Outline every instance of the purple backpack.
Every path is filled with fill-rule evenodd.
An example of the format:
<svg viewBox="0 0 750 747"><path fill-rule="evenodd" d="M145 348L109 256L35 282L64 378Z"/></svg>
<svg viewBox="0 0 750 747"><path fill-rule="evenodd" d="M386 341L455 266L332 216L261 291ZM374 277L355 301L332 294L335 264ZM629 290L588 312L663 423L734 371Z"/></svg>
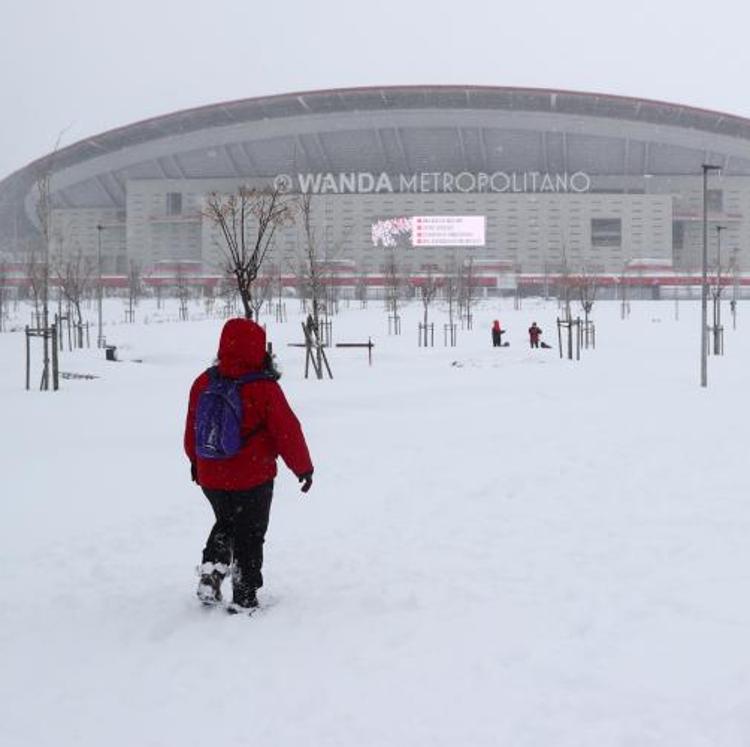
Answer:
<svg viewBox="0 0 750 747"><path fill-rule="evenodd" d="M274 380L275 377L267 372L251 372L235 380L221 376L216 366L207 370L209 385L199 394L195 423L196 451L199 458L215 460L225 459L235 456L244 445L241 430L243 415L241 392L241 385L261 380Z"/></svg>

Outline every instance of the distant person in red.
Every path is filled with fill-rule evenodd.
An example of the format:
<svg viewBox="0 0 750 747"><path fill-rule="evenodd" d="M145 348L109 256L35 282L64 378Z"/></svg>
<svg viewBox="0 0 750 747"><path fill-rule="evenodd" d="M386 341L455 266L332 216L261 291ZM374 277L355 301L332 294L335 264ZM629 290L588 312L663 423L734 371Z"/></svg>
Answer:
<svg viewBox="0 0 750 747"><path fill-rule="evenodd" d="M184 437L184 449L190 461L192 479L200 486L211 505L216 519L203 551L198 597L205 604L221 603L221 584L231 569L233 599L229 612L252 611L258 604L256 592L262 585L263 546L269 518L278 455L302 484L301 490L306 493L312 485L313 467L302 430L277 381L280 376L266 350L266 335L262 327L249 320L236 318L225 322L220 338L217 365L199 375L191 387ZM212 423L204 405L210 397L203 395L217 387L227 386L233 389L240 416L234 427L235 441L229 455L207 456L202 423Z"/></svg>
<svg viewBox="0 0 750 747"><path fill-rule="evenodd" d="M536 322L533 322L531 326L528 331L529 332L530 346L532 348L539 348L539 339L542 333L542 329L538 327Z"/></svg>
<svg viewBox="0 0 750 747"><path fill-rule="evenodd" d="M494 320L492 326L492 341L493 347L498 347L502 346L501 340L502 334L505 332L501 328L499 320Z"/></svg>

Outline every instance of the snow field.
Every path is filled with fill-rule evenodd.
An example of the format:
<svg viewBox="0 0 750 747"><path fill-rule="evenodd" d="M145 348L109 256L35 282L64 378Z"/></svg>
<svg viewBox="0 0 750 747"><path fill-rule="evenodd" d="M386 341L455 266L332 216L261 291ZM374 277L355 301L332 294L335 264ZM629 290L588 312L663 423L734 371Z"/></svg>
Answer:
<svg viewBox="0 0 750 747"><path fill-rule="evenodd" d="M459 332L458 348L442 348L443 309L433 309L437 346L417 349L418 304L404 309L402 337L389 337L382 303L361 311L356 303L334 318L334 341L376 341L372 369L363 350L329 350L335 381L304 381L304 350L285 346L301 337L296 301L288 301L289 323L265 320L284 370L282 384L303 425L316 467L314 488L305 498L281 463L266 547L264 610L250 620L201 609L194 599L196 565L211 522L208 504L191 481L181 442L187 393L194 376L212 361L221 320L172 321L178 314L142 303L136 325L121 325L122 303L108 300L106 334L126 361L107 364L98 350L62 354L61 370L99 375L94 381L64 381L58 395L23 391L23 335L0 334L0 404L4 413L0 564L4 603L0 609L0 720L8 747L155 745L507 745L511 747L736 746L750 743L750 649L747 645L750 507L745 497L747 418L743 407L750 350L741 306L737 333L726 318L726 357L709 360L709 389L698 388L698 304L681 303L676 322L673 302L633 302L631 317L622 321L617 303L595 303L599 347L575 362L560 360L556 350L528 350L525 330L535 319L554 346L556 305L528 299L518 312L507 300L485 302L476 312L473 332ZM509 330L510 348L491 349L489 327L495 317Z"/></svg>

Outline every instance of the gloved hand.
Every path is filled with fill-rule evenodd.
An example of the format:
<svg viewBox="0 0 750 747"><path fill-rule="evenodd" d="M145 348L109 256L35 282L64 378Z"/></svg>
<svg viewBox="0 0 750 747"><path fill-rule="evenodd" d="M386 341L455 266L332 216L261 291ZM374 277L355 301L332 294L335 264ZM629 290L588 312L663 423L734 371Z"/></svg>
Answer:
<svg viewBox="0 0 750 747"><path fill-rule="evenodd" d="M197 466L195 462L191 462L190 470L191 476L191 480L196 483L198 483L197 474Z"/></svg>
<svg viewBox="0 0 750 747"><path fill-rule="evenodd" d="M301 491L306 494L310 489L312 485L312 471L298 476L298 480L301 484L302 482Z"/></svg>

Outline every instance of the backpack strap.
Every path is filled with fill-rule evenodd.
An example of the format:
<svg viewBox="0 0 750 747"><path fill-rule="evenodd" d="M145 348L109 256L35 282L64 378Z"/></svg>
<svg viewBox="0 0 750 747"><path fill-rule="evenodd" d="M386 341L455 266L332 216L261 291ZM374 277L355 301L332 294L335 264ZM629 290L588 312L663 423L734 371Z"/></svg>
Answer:
<svg viewBox="0 0 750 747"><path fill-rule="evenodd" d="M275 381L276 377L273 373L266 371L260 371L250 372L235 379L221 376L218 366L212 366L205 371L210 381L216 381L217 379L224 378L239 385L262 380L268 380Z"/></svg>
<svg viewBox="0 0 750 747"><path fill-rule="evenodd" d="M236 380L241 384L250 383L263 380L275 380L275 376L269 372L265 371L259 371L257 372L251 372L240 377Z"/></svg>

